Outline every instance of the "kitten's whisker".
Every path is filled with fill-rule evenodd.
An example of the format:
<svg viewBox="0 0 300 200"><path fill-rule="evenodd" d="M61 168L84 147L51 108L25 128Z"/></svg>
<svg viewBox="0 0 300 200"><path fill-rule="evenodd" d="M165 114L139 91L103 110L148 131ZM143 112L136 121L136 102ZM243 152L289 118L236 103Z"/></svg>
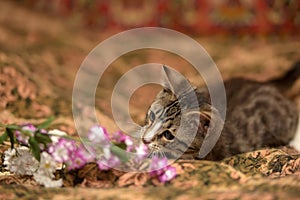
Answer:
<svg viewBox="0 0 300 200"><path fill-rule="evenodd" d="M167 158L167 157L164 151L162 150L163 157Z"/></svg>
<svg viewBox="0 0 300 200"><path fill-rule="evenodd" d="M159 157L163 157L162 151L160 149L159 152Z"/></svg>
<svg viewBox="0 0 300 200"><path fill-rule="evenodd" d="M167 158L164 151L162 150L160 150L160 154L162 158Z"/></svg>
<svg viewBox="0 0 300 200"><path fill-rule="evenodd" d="M147 158L152 158L153 150L152 150L147 154Z"/></svg>

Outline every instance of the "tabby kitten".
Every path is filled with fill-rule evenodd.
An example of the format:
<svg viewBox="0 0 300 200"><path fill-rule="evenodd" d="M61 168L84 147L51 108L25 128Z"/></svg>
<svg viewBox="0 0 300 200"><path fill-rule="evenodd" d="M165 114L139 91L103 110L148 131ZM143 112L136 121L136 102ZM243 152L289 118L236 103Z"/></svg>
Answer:
<svg viewBox="0 0 300 200"><path fill-rule="evenodd" d="M190 87L186 80L178 73L165 66L162 69L162 80L163 90L158 93L154 101L150 107L146 116L145 123L141 131L142 140L145 144L149 144L151 155L157 155L166 156L169 158L198 159L202 158L210 160L219 160L229 156L265 147L274 147L288 144L295 134L298 122L298 112L295 104L283 96L281 91L278 86L285 84L289 87L294 82L295 82L300 74L300 63L297 64L284 76L278 79L264 83L238 78L232 79L225 82L225 86L227 98L227 110L225 122L223 122L217 109L212 107L207 89L202 89ZM206 155L199 155L200 148L205 138L209 138L208 131L208 127L211 126L212 130L219 125L224 125L224 127L218 140L213 149ZM190 99L192 93L196 95L196 102ZM197 130L195 135L191 134L193 128ZM184 105L180 102L186 102Z"/></svg>

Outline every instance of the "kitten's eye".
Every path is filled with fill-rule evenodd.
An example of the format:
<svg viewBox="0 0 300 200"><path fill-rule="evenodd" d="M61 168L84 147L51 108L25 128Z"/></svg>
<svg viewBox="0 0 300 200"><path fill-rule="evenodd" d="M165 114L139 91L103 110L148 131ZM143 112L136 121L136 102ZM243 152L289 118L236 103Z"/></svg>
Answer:
<svg viewBox="0 0 300 200"><path fill-rule="evenodd" d="M169 131L167 130L163 132L162 135L166 140L172 140L176 137Z"/></svg>
<svg viewBox="0 0 300 200"><path fill-rule="evenodd" d="M148 116L150 121L153 122L155 119L155 115L151 110Z"/></svg>

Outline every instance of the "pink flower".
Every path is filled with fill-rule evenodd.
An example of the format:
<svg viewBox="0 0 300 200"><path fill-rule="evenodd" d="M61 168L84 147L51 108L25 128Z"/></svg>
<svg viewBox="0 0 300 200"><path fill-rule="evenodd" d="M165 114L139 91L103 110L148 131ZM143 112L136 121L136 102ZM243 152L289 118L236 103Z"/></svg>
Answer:
<svg viewBox="0 0 300 200"><path fill-rule="evenodd" d="M29 131L33 133L33 132L37 131L37 129L34 125L30 124L23 124L25 125L21 125L22 129L22 130L27 131Z"/></svg>
<svg viewBox="0 0 300 200"><path fill-rule="evenodd" d="M162 158L160 157L155 156L153 157L152 158L150 166L150 170L152 171L151 173L155 175L156 174L161 174L163 170L163 168L165 168L168 164L168 159L165 157Z"/></svg>
<svg viewBox="0 0 300 200"><path fill-rule="evenodd" d="M171 166L166 166L168 167L164 168L163 172L158 176L159 181L164 183L169 181L176 177L177 173L176 175L176 168Z"/></svg>
<svg viewBox="0 0 300 200"><path fill-rule="evenodd" d="M91 127L88 133L88 138L92 143L105 144L109 143L109 137L107 132L106 129L98 125Z"/></svg>
<svg viewBox="0 0 300 200"><path fill-rule="evenodd" d="M29 137L33 136L34 132L37 131L37 128L31 124L23 124L25 125L21 125L21 129L22 131L16 130L15 133L16 138L19 142L19 143L23 144L28 145L28 143ZM25 133L21 132L24 131L27 133Z"/></svg>
<svg viewBox="0 0 300 200"><path fill-rule="evenodd" d="M111 139L115 142L121 144L119 143L124 143L126 146L126 151L130 152L134 150L134 147L133 142L130 136L126 135L120 131L118 131L112 134L112 138Z"/></svg>
<svg viewBox="0 0 300 200"><path fill-rule="evenodd" d="M88 162L90 162L94 160L94 156L87 151L82 145L78 146L77 146L75 141L66 139L64 138L59 138L59 140L55 143L51 145L48 149L49 154L51 155L54 160L61 163L65 163L68 167L69 170L81 168L83 166Z"/></svg>
<svg viewBox="0 0 300 200"><path fill-rule="evenodd" d="M171 166L166 166L168 165L168 161L166 157L162 158L154 156L152 159L152 161L150 167L151 173L149 173L153 176L156 176L159 180L159 181L164 183L171 180L177 175L176 172L176 168Z"/></svg>
<svg viewBox="0 0 300 200"><path fill-rule="evenodd" d="M148 146L142 143L138 146L136 147L135 148L137 156L141 159L145 158L148 154L149 148L148 150Z"/></svg>
<svg viewBox="0 0 300 200"><path fill-rule="evenodd" d="M124 143L125 139L126 139L126 135L121 132L122 131L118 131L114 133L113 132L111 139L112 137L112 141L113 140L117 143Z"/></svg>
<svg viewBox="0 0 300 200"><path fill-rule="evenodd" d="M75 151L69 152L69 158L65 165L67 165L69 170L76 169L78 169L82 167L88 162L92 160L92 157L90 155L83 146L79 146Z"/></svg>
<svg viewBox="0 0 300 200"><path fill-rule="evenodd" d="M103 156L102 154L98 160L97 159L98 168L101 170L107 170L116 166L120 164L121 162L119 158L113 154L111 153L110 148L104 148L103 151Z"/></svg>
<svg viewBox="0 0 300 200"><path fill-rule="evenodd" d="M97 161L98 167L100 170L109 170L109 169L114 167L120 164L120 161L118 157L114 156L110 157L109 159L105 159L107 158L100 159Z"/></svg>
<svg viewBox="0 0 300 200"><path fill-rule="evenodd" d="M23 134L21 131L17 130L16 129L15 134L16 138L20 144L28 145L29 138L30 136ZM33 134L32 135L33 137Z"/></svg>
<svg viewBox="0 0 300 200"><path fill-rule="evenodd" d="M113 140L117 143L124 143L128 146L129 146L133 145L133 141L131 139L128 135L126 135L120 131L118 131L112 134L112 140Z"/></svg>
<svg viewBox="0 0 300 200"><path fill-rule="evenodd" d="M133 157L133 161L136 163L141 163L141 161L147 157L149 149L148 150L148 146L142 143L138 146L132 146L132 147L135 151L136 156Z"/></svg>
<svg viewBox="0 0 300 200"><path fill-rule="evenodd" d="M128 136L127 135L124 142L126 145L126 151L130 152L134 150L134 145L132 139Z"/></svg>
<svg viewBox="0 0 300 200"><path fill-rule="evenodd" d="M80 145L78 148L81 156L87 161L85 162L91 162L95 161L95 155L97 155L93 152L88 151L83 145Z"/></svg>
<svg viewBox="0 0 300 200"><path fill-rule="evenodd" d="M76 150L76 145L75 141L71 140L68 140L63 138L59 138L58 142L54 144L51 145L48 149L49 154L53 157L54 160L61 163L66 162L68 162L70 158L70 154Z"/></svg>

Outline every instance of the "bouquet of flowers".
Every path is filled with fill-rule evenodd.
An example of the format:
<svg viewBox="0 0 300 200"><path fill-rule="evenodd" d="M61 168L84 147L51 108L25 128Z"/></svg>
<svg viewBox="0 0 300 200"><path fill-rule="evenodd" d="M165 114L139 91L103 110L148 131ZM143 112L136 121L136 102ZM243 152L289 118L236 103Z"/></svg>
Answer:
<svg viewBox="0 0 300 200"><path fill-rule="evenodd" d="M5 169L17 175L32 175L36 182L46 187L61 187L64 180L55 178L55 172L59 169L74 170L82 168L88 163L95 162L100 170L109 170L112 168L135 170L136 172L142 164L144 159L150 160L146 170L150 172L150 175L155 177L162 183L168 182L176 176L176 170L173 166L168 166L168 159L164 157L159 157L155 156L151 158L147 158L148 154L148 148L144 143L136 145L132 139L128 136L119 131L109 134L104 127L97 125L90 128L86 138L78 138L69 136L64 132L56 129L47 131L47 130L54 118L50 118L36 127L32 124L12 125L2 125L5 131L0 137L0 144L9 139L11 147L4 152L4 161Z"/></svg>

